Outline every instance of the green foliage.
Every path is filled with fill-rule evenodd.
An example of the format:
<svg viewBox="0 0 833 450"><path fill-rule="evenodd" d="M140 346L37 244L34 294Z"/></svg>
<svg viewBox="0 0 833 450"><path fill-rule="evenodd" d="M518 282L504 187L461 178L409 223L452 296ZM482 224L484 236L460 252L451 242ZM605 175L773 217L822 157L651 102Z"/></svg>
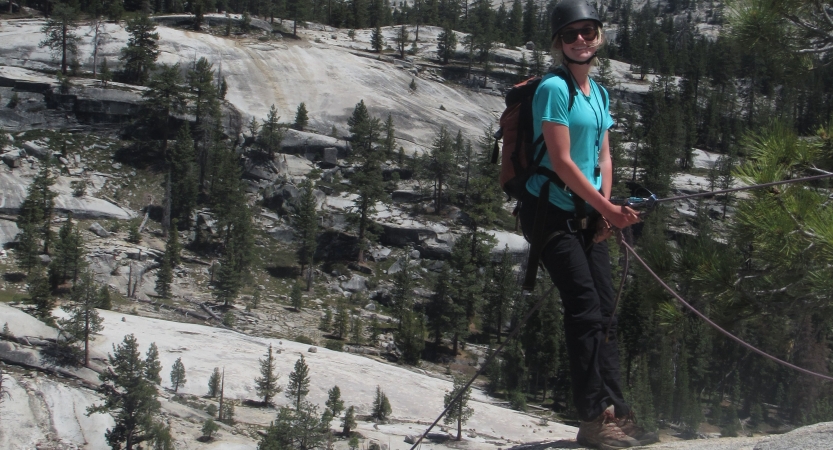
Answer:
<svg viewBox="0 0 833 450"><path fill-rule="evenodd" d="M139 353L138 343L133 335L129 333L118 346L114 345L112 354L108 355L110 370L103 371L98 377L104 385L104 403L87 408L87 416L96 413L109 413L115 421L115 426L106 430L105 437L111 448L131 448L152 437L157 426L153 417L160 409L160 404L156 397L156 389L146 377L146 366Z"/></svg>
<svg viewBox="0 0 833 450"><path fill-rule="evenodd" d="M236 318L235 320L235 315L230 310L223 315L222 320L223 325L232 328L235 326Z"/></svg>
<svg viewBox="0 0 833 450"><path fill-rule="evenodd" d="M363 328L363 323L360 315L356 315L351 322L351 330L352 340L353 344L358 345L364 345Z"/></svg>
<svg viewBox="0 0 833 450"><path fill-rule="evenodd" d="M276 371L275 365L276 363L271 344L264 359L260 359L260 377L255 379L255 388L257 395L262 396L264 405L270 405L273 397L282 391L282 387L276 384L280 376Z"/></svg>
<svg viewBox="0 0 833 450"><path fill-rule="evenodd" d="M377 386L376 392L372 408L371 417L380 422L386 422L392 411L390 403L385 393L381 390L380 386Z"/></svg>
<svg viewBox="0 0 833 450"><path fill-rule="evenodd" d="M145 376L147 380L155 384L160 384L162 380L160 375L162 367L160 362L158 349L155 343L151 343L147 352L144 364L145 368Z"/></svg>
<svg viewBox="0 0 833 450"><path fill-rule="evenodd" d="M81 234L81 230L75 227L71 215L70 215L59 231L58 240L55 246L55 251L49 266L49 274L52 285L56 287L68 280L76 281L80 273L86 265L84 257L85 252L83 238Z"/></svg>
<svg viewBox="0 0 833 450"><path fill-rule="evenodd" d="M293 370L289 375L289 380L285 392L286 397L292 400L294 403L296 410L300 410L302 403L309 392L310 379L309 374L309 368L306 363L303 354L296 363Z"/></svg>
<svg viewBox="0 0 833 450"><path fill-rule="evenodd" d="M28 303L35 305L34 315L39 318L46 321L51 319L53 310L56 304L56 300L52 295L49 281L41 269L38 268L29 274L29 283L28 290L29 298Z"/></svg>
<svg viewBox="0 0 833 450"><path fill-rule="evenodd" d="M170 380L176 394L179 387L187 383L185 368L182 362L181 357L178 357L172 366L170 374Z"/></svg>
<svg viewBox="0 0 833 450"><path fill-rule="evenodd" d="M336 336L341 339L346 339L347 337L350 320L350 313L345 302L344 301L340 301L337 307L335 321Z"/></svg>
<svg viewBox="0 0 833 450"><path fill-rule="evenodd" d="M299 312L304 305L303 293L303 289L300 282L297 279L293 284L292 289L290 295L290 301L292 306L295 310Z"/></svg>
<svg viewBox="0 0 833 450"><path fill-rule="evenodd" d="M275 421L270 424L259 444L258 450L277 450L321 448L324 444L327 436L327 432L318 413L317 406L304 401L299 408L294 409L286 407L281 408Z"/></svg>
<svg viewBox="0 0 833 450"><path fill-rule="evenodd" d="M84 366L89 365L89 342L93 336L103 330L103 321L96 309L100 304L101 298L93 277L92 273L85 271L81 273L79 281L73 287L70 293L69 301L63 304L62 308L69 316L59 320L62 330L74 340L81 343L84 348Z"/></svg>
<svg viewBox="0 0 833 450"><path fill-rule="evenodd" d="M278 122L280 118L274 105L272 105L267 116L264 120L260 130L257 141L259 148L269 154L270 158L274 157L275 153L280 151L282 142L284 135L284 131Z"/></svg>
<svg viewBox="0 0 833 450"><path fill-rule="evenodd" d="M333 316L331 308L325 308L324 314L322 316L319 323L318 329L325 332L329 332L331 330L333 323Z"/></svg>
<svg viewBox="0 0 833 450"><path fill-rule="evenodd" d="M406 46L409 41L409 34L404 24L400 26L394 39L396 46L397 51L399 52L400 58L404 59L405 56Z"/></svg>
<svg viewBox="0 0 833 450"><path fill-rule="evenodd" d="M445 26L437 38L437 55L443 64L448 64L449 60L456 53L457 39L456 34L449 26Z"/></svg>
<svg viewBox="0 0 833 450"><path fill-rule="evenodd" d="M212 434L219 430L219 426L210 418L205 420L201 430L203 436L210 440L212 439Z"/></svg>
<svg viewBox="0 0 833 450"><path fill-rule="evenodd" d="M208 391L207 396L211 398L217 397L220 393L221 383L221 375L219 367L215 367L212 373L209 378L208 383Z"/></svg>
<svg viewBox="0 0 833 450"><path fill-rule="evenodd" d="M468 404L471 396L471 387L469 386L463 390L468 380L462 376L455 376L453 380L453 389L444 395L444 407L448 408L450 404L452 405L448 412L444 418L444 422L447 426L456 422L457 426L457 435L456 440L461 440L462 436L462 427L472 415L474 411ZM462 395L455 402L455 399L462 391Z"/></svg>
<svg viewBox="0 0 833 450"><path fill-rule="evenodd" d="M340 416L344 409L344 403L342 399L339 387L336 385L328 391L328 397L325 403L326 407L330 413L330 417L333 418Z"/></svg>
<svg viewBox="0 0 833 450"><path fill-rule="evenodd" d="M312 287L312 271L313 257L315 253L317 245L316 239L318 231L318 214L316 210L317 202L314 192L314 184L309 180L304 180L299 186L301 191L301 195L296 214L293 219L298 236L299 245L298 250L298 258L301 265L301 271L303 275L305 266L309 266L309 272L307 275L307 284L306 289L309 291Z"/></svg>
<svg viewBox="0 0 833 450"><path fill-rule="evenodd" d="M139 230L140 222L137 220L132 220L129 224L128 232L127 241L131 243L136 244L140 243L142 238Z"/></svg>
<svg viewBox="0 0 833 450"><path fill-rule="evenodd" d="M78 50L77 46L81 39L76 33L79 17L78 11L71 4L58 3L52 8L51 13L41 31L45 35L44 40L39 43L39 47L48 47L55 58L60 57L60 65L61 74L66 75L69 61L68 56L76 54Z"/></svg>
<svg viewBox="0 0 833 450"><path fill-rule="evenodd" d="M173 264L172 260L174 256L170 247L170 239L163 254L161 263L157 273L157 277L155 289L158 295L164 298L171 298L171 284L173 280ZM170 234L174 237L177 233L176 230L172 230Z"/></svg>
<svg viewBox="0 0 833 450"><path fill-rule="evenodd" d="M304 102L301 102L297 108L294 123L294 128L300 131L304 131L309 121L308 113Z"/></svg>
<svg viewBox="0 0 833 450"><path fill-rule="evenodd" d="M448 187L451 183L454 175L459 170L454 165L453 141L447 129L443 126L435 138L430 151L423 154L418 161L419 166L418 177L422 180L428 181L433 187L434 208L436 214L441 214L443 205L443 200L444 196L443 189ZM445 197L451 196L451 193L446 192Z"/></svg>
<svg viewBox="0 0 833 450"><path fill-rule="evenodd" d="M159 34L155 32L157 26L146 14L140 13L127 21L126 30L130 36L125 47L121 51L120 59L123 63L124 78L128 81L141 85L147 81L151 70L155 68L155 62L160 52L158 46Z"/></svg>
<svg viewBox="0 0 833 450"><path fill-rule="evenodd" d="M344 417L341 423L342 429L342 434L345 436L349 436L351 430L356 428L357 424L355 417L355 410L352 405L347 408Z"/></svg>

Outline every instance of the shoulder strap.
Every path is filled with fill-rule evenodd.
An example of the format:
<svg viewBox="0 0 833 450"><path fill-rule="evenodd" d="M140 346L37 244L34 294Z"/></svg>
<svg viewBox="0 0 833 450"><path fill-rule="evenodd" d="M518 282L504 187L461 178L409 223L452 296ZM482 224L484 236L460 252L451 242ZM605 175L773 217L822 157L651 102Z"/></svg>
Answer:
<svg viewBox="0 0 833 450"><path fill-rule="evenodd" d="M560 66L554 70L553 73L561 78L566 82L568 89L569 94L568 107L568 112L571 111L572 107L574 103L575 96L577 95L575 84L571 75L564 70L563 66Z"/></svg>

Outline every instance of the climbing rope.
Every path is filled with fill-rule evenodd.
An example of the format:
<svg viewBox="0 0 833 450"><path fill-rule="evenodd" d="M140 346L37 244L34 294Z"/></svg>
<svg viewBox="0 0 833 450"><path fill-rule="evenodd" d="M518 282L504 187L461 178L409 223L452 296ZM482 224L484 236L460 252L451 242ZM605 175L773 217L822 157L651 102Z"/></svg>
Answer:
<svg viewBox="0 0 833 450"><path fill-rule="evenodd" d="M630 230L625 234L619 229L619 242L625 249L622 277L612 313L607 325L604 341L608 341L611 324L621 297L627 275L629 263L628 255L632 254L643 267L673 296L696 315L718 331L742 346L777 363L805 374L833 382L833 377L814 372L794 365L768 354L726 331L688 303L659 277L641 258L627 241L630 236ZM489 355L475 374L457 393L436 419L414 443L409 450L415 450L429 433L464 394L478 376L484 372L494 358L503 350L505 346L515 338L529 319L541 306L554 289L554 284L548 291L541 296L499 347ZM811 181L833 177L833 173L825 173L820 175L766 183L755 185L658 199L652 195L645 203L650 209L658 203L701 197L711 196L780 185Z"/></svg>
<svg viewBox="0 0 833 450"><path fill-rule="evenodd" d="M542 295L537 300L534 305L496 350L489 355L475 374L456 394L437 418L419 438L415 441L410 450L414 450L436 425L439 421L460 399L478 376L484 372L496 355L500 353L506 345L514 339L519 333L521 329L534 313L539 309L555 288L554 285Z"/></svg>
<svg viewBox="0 0 833 450"><path fill-rule="evenodd" d="M829 381L833 381L833 377L822 374L805 369L784 361L765 352L748 343L727 331L714 322L687 302L656 274L628 243L622 240L622 244L626 249L660 285L688 309L713 328L722 334L744 347L779 364L797 371Z"/></svg>

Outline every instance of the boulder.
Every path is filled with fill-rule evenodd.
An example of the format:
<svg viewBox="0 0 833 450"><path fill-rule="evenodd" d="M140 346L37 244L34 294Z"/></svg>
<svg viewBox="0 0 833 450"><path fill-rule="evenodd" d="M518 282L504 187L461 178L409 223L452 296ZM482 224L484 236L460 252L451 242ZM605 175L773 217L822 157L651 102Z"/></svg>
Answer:
<svg viewBox="0 0 833 450"><path fill-rule="evenodd" d="M268 230L268 234L275 239L279 241L287 243L291 243L295 241L295 232L292 227L281 224L274 227Z"/></svg>
<svg viewBox="0 0 833 450"><path fill-rule="evenodd" d="M0 251L6 245L4 244L14 241L16 236L20 232L16 222L12 221L4 220L0 219Z"/></svg>
<svg viewBox="0 0 833 450"><path fill-rule="evenodd" d="M319 161L323 160L324 154L324 150L328 148L336 148L337 158L343 158L349 155L350 151L350 146L348 142L343 140L324 135L299 131L291 129L287 129L284 136L281 147L283 152L302 155L310 154L314 155L315 160Z"/></svg>
<svg viewBox="0 0 833 450"><path fill-rule="evenodd" d="M338 162L338 149L334 147L327 147L322 150L322 156L320 164L321 168L331 168L337 166Z"/></svg>
<svg viewBox="0 0 833 450"><path fill-rule="evenodd" d="M7 152L2 155L2 160L11 168L16 168L20 166L25 155L23 151L18 149Z"/></svg>
<svg viewBox="0 0 833 450"><path fill-rule="evenodd" d="M359 275L354 274L351 279L342 283L341 287L347 291L352 292L362 292L367 290L367 278Z"/></svg>
<svg viewBox="0 0 833 450"><path fill-rule="evenodd" d="M392 275L397 273L401 271L402 270L404 265L404 262L401 258L396 261L388 268L387 273L388 275Z"/></svg>
<svg viewBox="0 0 833 450"><path fill-rule="evenodd" d="M106 238L110 236L110 233L102 226L97 222L94 222L91 226L90 224L89 230L95 234L100 237Z"/></svg>
<svg viewBox="0 0 833 450"><path fill-rule="evenodd" d="M420 258L420 254L419 250L415 250L417 249L411 251L409 256L413 259L416 260Z"/></svg>
<svg viewBox="0 0 833 450"><path fill-rule="evenodd" d="M427 197L421 193L417 191L409 190L397 190L392 193L392 199L394 202L413 203L419 202L425 199Z"/></svg>
<svg viewBox="0 0 833 450"><path fill-rule="evenodd" d="M244 163L243 168L243 176L255 180L262 180L273 181L277 179L278 175L273 164L258 164L252 158L247 158Z"/></svg>
<svg viewBox="0 0 833 450"><path fill-rule="evenodd" d="M295 212L302 193L297 187L289 183L285 183L280 185L271 185L265 188L263 194L263 204L268 208L276 210L283 214L291 214ZM316 206L318 209L326 197L326 195L323 191L316 189L312 192L316 199Z"/></svg>
<svg viewBox="0 0 833 450"><path fill-rule="evenodd" d="M370 251L370 256L373 261L378 262L386 260L391 252L391 248L382 247L380 248L375 248Z"/></svg>
<svg viewBox="0 0 833 450"><path fill-rule="evenodd" d="M28 155L34 156L40 159L44 159L50 156L52 151L38 143L30 141L22 143L23 148Z"/></svg>

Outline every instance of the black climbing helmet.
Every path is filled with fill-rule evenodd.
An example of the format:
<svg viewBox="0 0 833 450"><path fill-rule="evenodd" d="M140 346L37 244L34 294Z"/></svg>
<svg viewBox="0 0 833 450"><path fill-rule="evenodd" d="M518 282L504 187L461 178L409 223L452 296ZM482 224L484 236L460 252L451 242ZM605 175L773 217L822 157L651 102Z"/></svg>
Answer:
<svg viewBox="0 0 833 450"><path fill-rule="evenodd" d="M588 0L561 0L555 7L552 13L551 18L552 39L554 39L560 30L564 27L575 22L585 20L591 20L597 22L600 27L603 25L595 6Z"/></svg>

